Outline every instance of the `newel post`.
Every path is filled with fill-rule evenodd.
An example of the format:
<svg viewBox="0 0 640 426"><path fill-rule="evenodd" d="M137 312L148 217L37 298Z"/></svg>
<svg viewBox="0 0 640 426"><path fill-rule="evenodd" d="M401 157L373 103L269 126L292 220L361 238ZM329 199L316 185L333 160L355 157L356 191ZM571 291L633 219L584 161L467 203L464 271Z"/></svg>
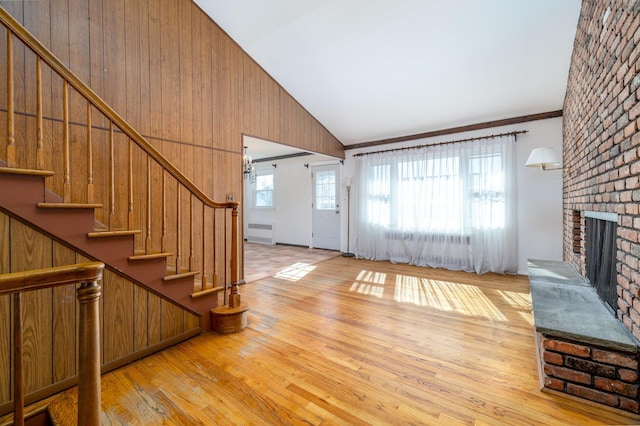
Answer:
<svg viewBox="0 0 640 426"><path fill-rule="evenodd" d="M97 280L92 282L83 282L77 290L77 298L80 306L79 319L79 360L78 383L78 425L100 425L101 394L100 373L100 363L99 300L101 293L101 286L97 284Z"/></svg>
<svg viewBox="0 0 640 426"><path fill-rule="evenodd" d="M241 297L239 293L238 282L239 275L238 266L238 207L233 207L231 214L232 219L231 246L231 262L230 266L231 270L231 291L229 297L229 308L235 308L240 306L241 302Z"/></svg>

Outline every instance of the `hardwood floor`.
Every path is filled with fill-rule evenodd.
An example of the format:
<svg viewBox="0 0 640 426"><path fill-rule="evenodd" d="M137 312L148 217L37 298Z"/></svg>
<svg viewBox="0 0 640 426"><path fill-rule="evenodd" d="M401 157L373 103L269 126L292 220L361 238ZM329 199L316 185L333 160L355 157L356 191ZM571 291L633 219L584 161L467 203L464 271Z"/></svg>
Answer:
<svg viewBox="0 0 640 426"><path fill-rule="evenodd" d="M248 329L233 335L204 334L103 376L102 384L103 424L269 424L451 424L456 425L521 424L638 424L636 417L585 402L540 392L538 383L528 280L524 277L468 274L337 257L291 273L260 280L240 287L243 299L251 304ZM73 388L55 404L60 412L68 401L77 399Z"/></svg>
<svg viewBox="0 0 640 426"><path fill-rule="evenodd" d="M272 276L284 270L288 273L297 268L303 268L308 264L314 264L340 255L340 251L336 251L321 249L314 249L298 246L286 245L282 244L270 245L246 242L243 243L244 251L244 278L246 283Z"/></svg>

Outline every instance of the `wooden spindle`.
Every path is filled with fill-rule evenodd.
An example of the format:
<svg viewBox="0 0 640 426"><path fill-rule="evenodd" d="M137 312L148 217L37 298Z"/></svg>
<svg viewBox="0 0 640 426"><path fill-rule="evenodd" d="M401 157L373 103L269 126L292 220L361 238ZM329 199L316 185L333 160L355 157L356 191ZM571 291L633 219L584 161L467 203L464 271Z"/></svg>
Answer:
<svg viewBox="0 0 640 426"><path fill-rule="evenodd" d="M206 245L206 240L207 242L206 233L206 217L207 207L203 202L202 215L202 237L201 241L202 245L201 249L202 251L202 272L201 277L202 285L202 289L206 288L207 282L207 268ZM212 284L215 286L215 283Z"/></svg>
<svg viewBox="0 0 640 426"><path fill-rule="evenodd" d="M92 139L92 116L91 103L87 101L87 126L86 130L87 158L87 203L94 203L94 185L93 162L93 157L92 150L93 152Z"/></svg>
<svg viewBox="0 0 640 426"><path fill-rule="evenodd" d="M69 121L69 110L68 87L68 82L63 79L63 155L63 199L65 203L71 202L70 159Z"/></svg>
<svg viewBox="0 0 640 426"><path fill-rule="evenodd" d="M110 122L109 125L109 212L108 229L112 230L113 223L115 222L115 152L114 141L113 122Z"/></svg>
<svg viewBox="0 0 640 426"><path fill-rule="evenodd" d="M79 335L78 342L79 350L78 383L78 425L100 425L101 394L100 381L100 357L99 300L101 293L101 286L95 281L90 282L83 282L77 290L77 298L79 302Z"/></svg>
<svg viewBox="0 0 640 426"><path fill-rule="evenodd" d="M145 249L145 253L151 253L151 244L152 240L151 236L152 230L152 178L152 164L151 157L147 155L147 177L146 212L146 230Z"/></svg>
<svg viewBox="0 0 640 426"><path fill-rule="evenodd" d="M127 225L127 229L131 230L135 228L134 219L134 211L133 170L133 141L129 138L128 149L128 206Z"/></svg>
<svg viewBox="0 0 640 426"><path fill-rule="evenodd" d="M36 124L37 128L36 145L36 168L39 170L44 170L45 168L43 137L43 121L42 88L41 60L39 56L36 56Z"/></svg>
<svg viewBox="0 0 640 426"><path fill-rule="evenodd" d="M194 271L194 244L193 221L193 197L190 193L189 198L189 244L189 271ZM204 286L202 289L205 290Z"/></svg>
<svg viewBox="0 0 640 426"><path fill-rule="evenodd" d="M13 299L14 310L13 314L14 326L13 330L14 336L14 420L14 425L24 426L24 385L23 362L23 334L22 325L21 302L21 293L16 293L12 295Z"/></svg>
<svg viewBox="0 0 640 426"><path fill-rule="evenodd" d="M180 193L180 185L178 182L176 190L176 224L177 226L175 238L176 244L176 251L175 266L176 274L181 273L181 237L181 216Z"/></svg>
<svg viewBox="0 0 640 426"><path fill-rule="evenodd" d="M167 228L167 220L166 197L166 174L164 170L162 170L161 197L162 218L161 220L162 224L161 247L161 252L166 252Z"/></svg>
<svg viewBox="0 0 640 426"><path fill-rule="evenodd" d="M14 84L13 43L12 32L7 29L7 132L6 161L8 167L16 167L15 127L15 113Z"/></svg>

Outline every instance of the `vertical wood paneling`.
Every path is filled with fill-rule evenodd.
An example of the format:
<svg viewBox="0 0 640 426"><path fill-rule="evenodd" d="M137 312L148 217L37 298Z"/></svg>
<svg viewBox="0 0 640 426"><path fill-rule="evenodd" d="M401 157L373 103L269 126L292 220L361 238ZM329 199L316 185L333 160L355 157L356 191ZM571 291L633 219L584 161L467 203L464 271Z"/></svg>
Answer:
<svg viewBox="0 0 640 426"><path fill-rule="evenodd" d="M10 344L12 324L11 320L12 316L10 296L0 296L0 403L11 400L10 379L11 346ZM9 228L9 217L0 211L0 274L10 272L9 267Z"/></svg>
<svg viewBox="0 0 640 426"><path fill-rule="evenodd" d="M11 332L13 324L11 320L12 312L10 300L11 296L0 296L0 404L11 400L11 352Z"/></svg>
<svg viewBox="0 0 640 426"><path fill-rule="evenodd" d="M102 15L104 41L103 42L103 55L104 85L103 99L114 109L124 115L126 111L127 101L127 96L123 96L123 90L126 89L126 74L125 31L124 0L112 0L107 2L103 2L103 17Z"/></svg>
<svg viewBox="0 0 640 426"><path fill-rule="evenodd" d="M141 104L140 100L142 95L141 78L148 78L148 70L142 70L141 32L141 26L144 22L143 18L140 14L140 1L133 2L129 1L124 3L124 17L125 21L124 30L124 38L125 78L124 85L127 95L125 98L126 108L122 113L131 123L142 131L141 125Z"/></svg>
<svg viewBox="0 0 640 426"><path fill-rule="evenodd" d="M84 81L89 82L91 75L90 45L87 42L90 36L89 19L89 5L88 0L68 0L68 19L73 25L69 27L69 68ZM78 96L71 96L70 99L69 109L71 120L76 121L76 117L82 117L86 115L86 106L84 101Z"/></svg>
<svg viewBox="0 0 640 426"><path fill-rule="evenodd" d="M187 311L183 311L184 332L185 331L186 331L194 329L199 327L199 323L200 321L198 317L194 315Z"/></svg>
<svg viewBox="0 0 640 426"><path fill-rule="evenodd" d="M148 297L148 314L147 318L148 330L148 342L149 346L159 343L162 339L161 331L162 317L162 309L161 307L162 299L153 293L149 292Z"/></svg>
<svg viewBox="0 0 640 426"><path fill-rule="evenodd" d="M163 110L162 107L162 75L164 74L162 66L161 35L161 6L160 2L150 0L148 4L149 21L149 76L150 98L150 109L148 119L150 126L150 134L157 138L162 137Z"/></svg>
<svg viewBox="0 0 640 426"><path fill-rule="evenodd" d="M52 371L52 289L44 289L23 294L23 312L24 354L25 392L28 393L48 385L53 382ZM50 239L17 221L11 220L11 272L16 272L52 266L52 243Z"/></svg>
<svg viewBox="0 0 640 426"><path fill-rule="evenodd" d="M134 319L133 310L134 306L133 299L133 286L131 282L110 271L105 271L103 281L104 285L102 291L104 295L103 314L103 328L104 332L103 349L103 362L107 363L121 358L132 353L134 346L133 341Z"/></svg>
<svg viewBox="0 0 640 426"><path fill-rule="evenodd" d="M177 37L178 45L178 49L175 53L175 57L178 58L179 68L178 80L179 82L179 96L177 99L180 106L179 124L180 134L179 140L188 144L192 144L194 140L194 128L193 105L194 92L198 90L198 82L194 80L193 69L199 57L195 58L193 54L194 48L192 42L192 25L191 12L192 6L190 2L179 1L178 6L178 13L177 17L178 31ZM188 154L183 152L181 163L182 170L190 170L192 167L192 159Z"/></svg>
<svg viewBox="0 0 640 426"><path fill-rule="evenodd" d="M142 135L150 135L151 82L151 70L150 66L152 41L150 37L150 23L149 25L150 15L150 0L138 1L138 12L137 21L132 24L139 27L138 33L139 35L139 51L140 55L139 62L139 76L138 76L140 91L140 112L139 116L133 116L133 122L136 128ZM159 3L152 0L153 3Z"/></svg>
<svg viewBox="0 0 640 426"><path fill-rule="evenodd" d="M52 303L53 315L53 383L75 376L76 372L76 354L77 350L76 341L76 285L69 285L53 288L53 299ZM76 256L74 251L54 241L53 246L53 266L57 266L68 265L76 263Z"/></svg>
<svg viewBox="0 0 640 426"><path fill-rule="evenodd" d="M181 333L184 329L184 325L183 310L172 303L165 300L161 300L162 319L161 334L161 339L164 340Z"/></svg>
<svg viewBox="0 0 640 426"><path fill-rule="evenodd" d="M180 122L181 106L179 101L180 97L180 87L179 74L180 70L179 51L180 46L178 22L177 18L179 13L178 0L166 0L161 3L160 14L161 18L160 47L161 53L162 83L162 110L163 118L161 130L161 137L172 141L176 141L180 140ZM175 161L174 157L171 161Z"/></svg>
<svg viewBox="0 0 640 426"><path fill-rule="evenodd" d="M90 80L87 82L94 91L100 96L104 98L105 83L104 82L105 73L104 62L104 51L103 47L104 41L103 22L103 13L102 0L89 0L88 10L90 15L89 24L89 36L88 40L89 48L90 72ZM106 127L106 121L101 114L93 114L93 126Z"/></svg>
<svg viewBox="0 0 640 426"><path fill-rule="evenodd" d="M231 91L230 60L230 43L227 37L219 31L217 39L217 44L218 48L217 52L218 64L217 68L218 76L217 84L218 88L217 108L219 116L217 117L218 125L218 146L224 150L229 146L230 136L230 117L231 101L230 103Z"/></svg>
<svg viewBox="0 0 640 426"><path fill-rule="evenodd" d="M139 286L134 286L133 292L134 302L133 304L134 308L134 327L133 331L134 341L134 351L139 351L148 347L148 308L149 292Z"/></svg>
<svg viewBox="0 0 640 426"><path fill-rule="evenodd" d="M198 107L194 106L194 111L199 111L200 115L195 119L199 124L199 134L196 132L196 144L200 145L202 148L194 163L194 173L201 176L201 187L205 193L211 194L212 177L210 172L209 161L211 157L211 151L209 147L213 146L214 130L212 118L212 110L211 106L212 96L212 79L210 78L212 66L211 28L205 15L198 10L194 9L194 16L197 16L200 23L197 32L194 31L194 39L197 38L200 44L200 49L199 54L201 67L199 76L201 88L199 97L194 98L194 102L199 102Z"/></svg>

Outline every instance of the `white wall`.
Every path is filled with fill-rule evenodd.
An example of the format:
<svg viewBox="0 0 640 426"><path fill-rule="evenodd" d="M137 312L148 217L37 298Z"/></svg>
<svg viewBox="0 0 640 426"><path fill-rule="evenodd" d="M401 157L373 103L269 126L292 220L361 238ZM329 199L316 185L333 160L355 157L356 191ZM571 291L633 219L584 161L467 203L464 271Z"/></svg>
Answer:
<svg viewBox="0 0 640 426"><path fill-rule="evenodd" d="M516 144L517 174L518 273L527 275L527 259L562 260L562 170L543 171L523 166L529 154L534 147L552 147L559 156L562 152L562 117L550 119L455 134L394 144L393 147L412 146L522 130L528 130L526 134L518 135ZM274 223L277 243L311 246L311 166L338 162L323 156L314 155L264 163L258 163L258 167L272 168L271 163L276 163L275 174L275 210L256 210L252 208L253 186L245 182L244 222L246 235L246 224L249 220ZM363 149L347 150L342 172L342 178L355 176L355 161L353 154L388 149L389 144ZM347 251L347 211L343 208L341 231L341 251ZM347 192L343 183L341 187L341 205L347 206ZM350 250L353 251L354 243L353 232L351 232ZM310 168L303 167L306 162Z"/></svg>
<svg viewBox="0 0 640 426"><path fill-rule="evenodd" d="M518 274L527 274L527 259L562 260L562 170L544 171L524 166L530 152L535 147L552 147L560 157L562 150L562 117L536 121L519 124L429 138L393 144L392 148L442 142L527 129L528 133L517 136L516 150L517 164L517 215L518 249ZM374 147L361 149L347 150L342 175L346 177L355 175L355 160L352 155L361 152L367 152L388 149L391 145L382 145ZM346 215L343 215L343 251L346 250ZM346 191L343 191L343 205L346 205ZM354 243L353 233L351 233L351 249Z"/></svg>
<svg viewBox="0 0 640 426"><path fill-rule="evenodd" d="M269 169L274 170L274 184L275 188L273 209L253 209L253 196L255 185L245 180L243 201L244 209L244 235L247 235L247 223L252 222L274 224L275 238L276 243L297 245L311 247L311 204L312 200L311 189L311 171L313 165L335 163L339 160L317 155L310 155L260 163L256 163L256 170ZM271 164L276 164L275 169ZM308 164L308 168L303 165Z"/></svg>

